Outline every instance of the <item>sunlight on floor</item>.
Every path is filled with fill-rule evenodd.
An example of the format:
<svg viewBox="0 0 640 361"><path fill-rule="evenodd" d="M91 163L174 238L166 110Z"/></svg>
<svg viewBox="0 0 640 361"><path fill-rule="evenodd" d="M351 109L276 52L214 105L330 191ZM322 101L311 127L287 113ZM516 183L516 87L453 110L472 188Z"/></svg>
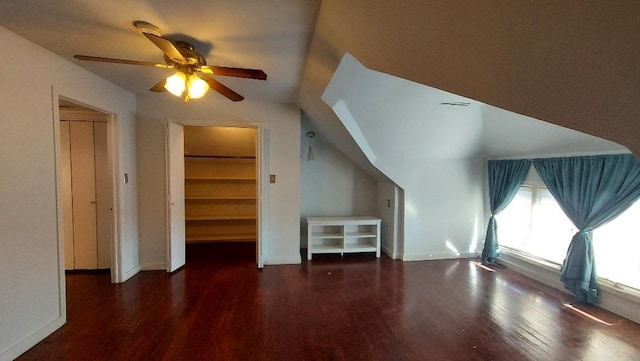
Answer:
<svg viewBox="0 0 640 361"><path fill-rule="evenodd" d="M496 271L484 265L480 262L474 261L470 261L470 262L478 267L491 272L495 272Z"/></svg>
<svg viewBox="0 0 640 361"><path fill-rule="evenodd" d="M600 323L608 326L612 326L613 324L607 322L599 318L579 309L570 304L565 304L563 303L564 306L576 312L581 315Z"/></svg>

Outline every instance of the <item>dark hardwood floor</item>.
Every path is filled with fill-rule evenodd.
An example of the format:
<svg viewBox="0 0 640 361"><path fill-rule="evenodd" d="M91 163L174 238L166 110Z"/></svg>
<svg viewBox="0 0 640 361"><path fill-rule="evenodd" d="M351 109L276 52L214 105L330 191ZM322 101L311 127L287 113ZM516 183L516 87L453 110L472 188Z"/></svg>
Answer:
<svg viewBox="0 0 640 361"><path fill-rule="evenodd" d="M314 256L314 260L301 265L271 266L256 271L253 246L233 245L215 246L193 245L188 247L186 267L172 275L162 272L142 272L123 284L110 284L109 274L75 274L67 276L67 324L23 355L18 360L640 360L640 325L594 307L581 308L613 325L608 326L583 316L562 304L571 300L569 296L505 269L491 273L466 260L403 262L368 255L336 256Z"/></svg>

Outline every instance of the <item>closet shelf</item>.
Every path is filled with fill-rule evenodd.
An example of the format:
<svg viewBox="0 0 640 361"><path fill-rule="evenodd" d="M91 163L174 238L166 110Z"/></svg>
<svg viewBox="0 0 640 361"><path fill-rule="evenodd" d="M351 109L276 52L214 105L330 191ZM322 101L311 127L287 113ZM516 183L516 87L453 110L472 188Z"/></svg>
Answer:
<svg viewBox="0 0 640 361"><path fill-rule="evenodd" d="M252 196L188 196L184 198L187 200L256 200L256 197Z"/></svg>
<svg viewBox="0 0 640 361"><path fill-rule="evenodd" d="M254 160L257 158L254 156L241 156L221 155L217 155L195 154L184 154L185 158L203 158L208 159L206 158L213 159L233 159L237 160L242 159Z"/></svg>
<svg viewBox="0 0 640 361"><path fill-rule="evenodd" d="M187 181L254 181L257 179L254 177L208 177L190 176L186 176L185 179Z"/></svg>
<svg viewBox="0 0 640 361"><path fill-rule="evenodd" d="M186 236L186 240L189 242L197 242L220 241L256 241L256 233L238 233L236 234L220 234L200 235Z"/></svg>
<svg viewBox="0 0 640 361"><path fill-rule="evenodd" d="M219 150L205 147L199 150L192 150L185 155L185 210L186 216L185 237L188 242L241 242L248 241L255 242L257 238L257 213L256 160L255 156L245 154L233 156L220 154ZM210 139L210 143L219 143L214 139ZM189 143L185 143L186 150Z"/></svg>
<svg viewBox="0 0 640 361"><path fill-rule="evenodd" d="M230 220L228 221L239 220L255 220L257 216L245 215L232 215L228 216L226 215L212 216L208 216L186 216L185 219L187 221L223 221Z"/></svg>

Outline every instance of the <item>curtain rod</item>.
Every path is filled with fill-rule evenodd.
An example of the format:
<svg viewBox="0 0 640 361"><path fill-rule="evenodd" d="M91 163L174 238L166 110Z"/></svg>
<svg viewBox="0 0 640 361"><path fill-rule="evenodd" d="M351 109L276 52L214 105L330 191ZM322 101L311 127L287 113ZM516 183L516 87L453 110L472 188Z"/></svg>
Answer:
<svg viewBox="0 0 640 361"><path fill-rule="evenodd" d="M630 151L620 150L613 150L609 151L600 151L586 152L564 153L549 154L531 155L512 156L506 157L489 158L485 158L485 160L510 160L527 159L531 160L534 159L549 158L572 157L588 156L609 155L620 155L629 154L634 155Z"/></svg>

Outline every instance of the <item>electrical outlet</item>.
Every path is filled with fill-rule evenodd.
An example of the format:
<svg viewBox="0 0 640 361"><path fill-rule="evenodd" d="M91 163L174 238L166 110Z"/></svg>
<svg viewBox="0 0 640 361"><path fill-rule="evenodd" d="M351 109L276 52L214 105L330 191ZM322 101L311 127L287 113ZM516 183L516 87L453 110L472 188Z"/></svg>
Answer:
<svg viewBox="0 0 640 361"><path fill-rule="evenodd" d="M390 199L387 199L387 207L390 208Z"/></svg>
<svg viewBox="0 0 640 361"><path fill-rule="evenodd" d="M269 182L272 183L276 183L276 176L275 174L271 174L269 178Z"/></svg>

